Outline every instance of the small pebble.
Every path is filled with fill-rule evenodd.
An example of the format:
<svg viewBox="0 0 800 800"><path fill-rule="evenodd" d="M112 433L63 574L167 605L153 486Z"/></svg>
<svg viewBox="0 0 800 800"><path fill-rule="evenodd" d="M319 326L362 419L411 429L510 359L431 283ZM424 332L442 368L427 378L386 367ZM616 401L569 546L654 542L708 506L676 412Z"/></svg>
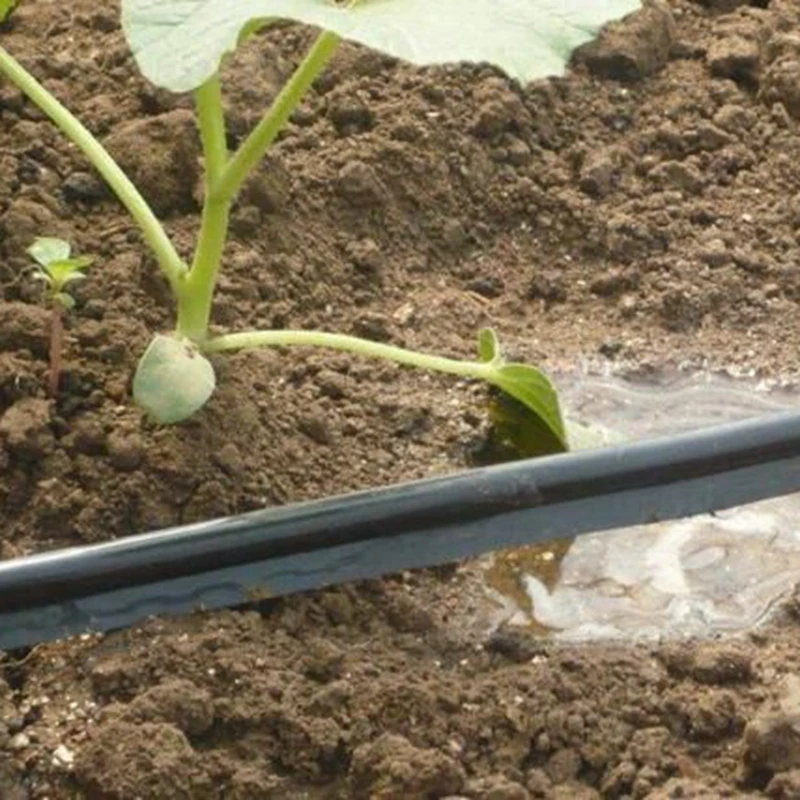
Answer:
<svg viewBox="0 0 800 800"><path fill-rule="evenodd" d="M64 745L59 745L53 753L52 762L54 766L70 768L74 765L75 757L74 753Z"/></svg>
<svg viewBox="0 0 800 800"><path fill-rule="evenodd" d="M8 744L8 749L15 751L21 751L30 745L30 740L29 736L21 732L14 735L10 740Z"/></svg>
<svg viewBox="0 0 800 800"><path fill-rule="evenodd" d="M92 174L85 172L75 172L68 176L63 183L62 189L65 197L68 202L73 202L77 201L81 202L90 203L97 202L103 199L106 193L105 188L101 181Z"/></svg>

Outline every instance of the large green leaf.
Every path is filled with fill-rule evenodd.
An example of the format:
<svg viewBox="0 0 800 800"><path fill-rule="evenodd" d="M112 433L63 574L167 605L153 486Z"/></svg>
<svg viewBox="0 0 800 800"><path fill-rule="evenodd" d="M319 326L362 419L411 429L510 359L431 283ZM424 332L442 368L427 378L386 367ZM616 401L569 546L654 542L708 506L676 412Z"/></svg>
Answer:
<svg viewBox="0 0 800 800"><path fill-rule="evenodd" d="M163 424L173 424L188 418L206 403L215 389L215 375L212 365L192 343L171 336L157 335L150 343L138 366L133 385L134 399L154 421Z"/></svg>
<svg viewBox="0 0 800 800"><path fill-rule="evenodd" d="M199 86L216 71L224 54L235 49L241 29L252 20L266 18L291 19L330 30L346 38L418 65L463 62L489 62L499 67L512 77L525 81L561 73L573 49L592 38L603 24L639 8L641 0L363 0L337 4L332 0L122 0L123 27L140 69L151 82L174 91L189 91Z"/></svg>

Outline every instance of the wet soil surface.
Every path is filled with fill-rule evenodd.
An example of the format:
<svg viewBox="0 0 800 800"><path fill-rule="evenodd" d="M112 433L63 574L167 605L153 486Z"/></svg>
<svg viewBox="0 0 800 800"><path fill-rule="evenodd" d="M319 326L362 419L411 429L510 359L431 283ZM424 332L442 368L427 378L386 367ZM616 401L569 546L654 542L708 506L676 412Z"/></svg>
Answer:
<svg viewBox="0 0 800 800"><path fill-rule="evenodd" d="M800 12L794 0L657 2L580 54L568 76L520 88L486 66L415 70L357 47L344 47L238 201L214 318L221 330L285 326L327 328L454 356L471 356L478 327L491 322L512 354L564 375L588 360L642 373L667 367L726 369L772 378L797 371L800 285ZM0 798L533 798L800 797L798 604L790 600L770 627L726 642L575 647L507 630L484 636L452 624L465 604L457 566L265 604L254 610L153 622L134 630L7 655L0 680ZM134 226L72 148L19 92L2 82L0 101L0 551L4 557L114 538L180 523L464 468L484 433L480 387L327 353L259 352L219 360L220 389L207 409L184 426L160 430L144 421L129 399L130 375L150 335L173 322L169 295ZM137 75L118 27L119 7L82 0L66 5L33 0L23 3L2 33L3 43L80 116L129 171L188 257L198 222L199 152L188 101L153 89ZM34 235L61 235L98 259L69 319L63 391L56 403L46 398L48 321L24 252ZM258 37L225 67L231 146L237 145L310 42L313 32L288 25Z"/></svg>

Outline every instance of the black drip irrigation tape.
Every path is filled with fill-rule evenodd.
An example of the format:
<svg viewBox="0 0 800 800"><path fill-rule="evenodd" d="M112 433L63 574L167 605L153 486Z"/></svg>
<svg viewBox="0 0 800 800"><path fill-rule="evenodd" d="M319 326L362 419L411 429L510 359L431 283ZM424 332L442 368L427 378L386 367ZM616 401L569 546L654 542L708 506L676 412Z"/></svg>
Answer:
<svg viewBox="0 0 800 800"><path fill-rule="evenodd" d="M172 615L237 606L269 598L416 568L439 565L501 549L709 512L800 491L800 414L789 413L641 443L535 459L186 526L100 544L0 562L0 649L9 650L84 632L105 631L132 625L154 615Z"/></svg>

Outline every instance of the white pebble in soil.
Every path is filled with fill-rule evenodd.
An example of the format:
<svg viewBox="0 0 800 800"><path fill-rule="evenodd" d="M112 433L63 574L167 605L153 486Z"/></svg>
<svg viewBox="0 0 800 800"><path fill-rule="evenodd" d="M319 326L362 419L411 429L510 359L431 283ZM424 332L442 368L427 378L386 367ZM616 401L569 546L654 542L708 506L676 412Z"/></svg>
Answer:
<svg viewBox="0 0 800 800"><path fill-rule="evenodd" d="M7 745L9 750L16 751L22 751L30 745L30 739L28 735L22 732L20 732L11 737Z"/></svg>
<svg viewBox="0 0 800 800"><path fill-rule="evenodd" d="M53 766L69 769L73 767L75 760L75 755L72 750L61 744L53 751L52 762Z"/></svg>

